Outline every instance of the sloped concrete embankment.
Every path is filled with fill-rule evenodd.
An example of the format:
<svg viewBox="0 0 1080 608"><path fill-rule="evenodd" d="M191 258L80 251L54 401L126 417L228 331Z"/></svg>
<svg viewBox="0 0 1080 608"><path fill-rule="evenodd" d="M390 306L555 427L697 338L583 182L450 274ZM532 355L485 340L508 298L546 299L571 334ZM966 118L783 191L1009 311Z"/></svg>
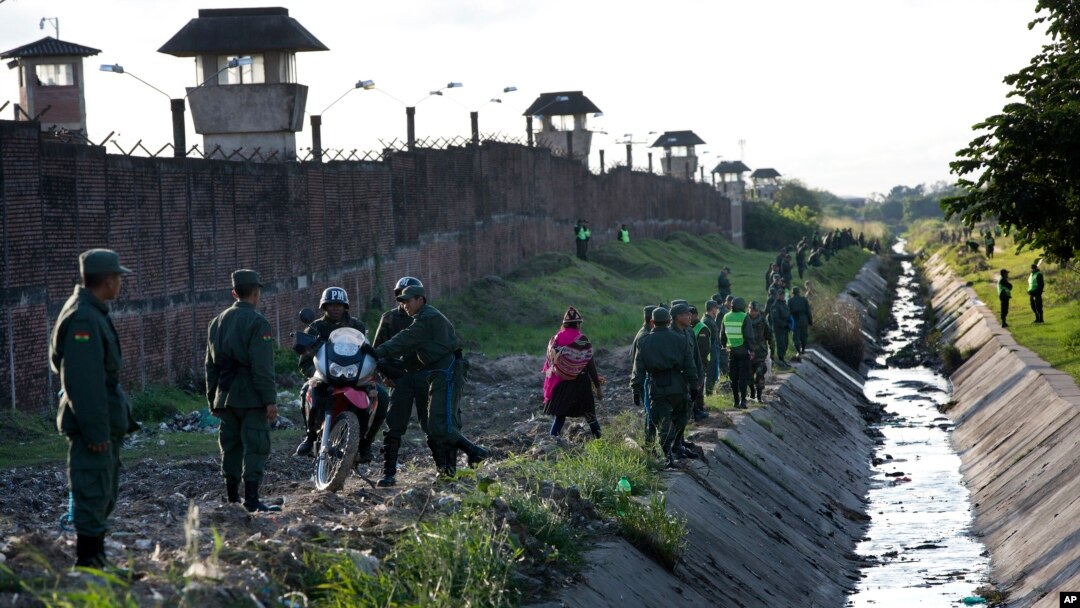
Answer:
<svg viewBox="0 0 1080 608"><path fill-rule="evenodd" d="M557 604L592 608L600 606L723 606L727 607L796 606L843 606L859 575L853 550L866 528L865 502L870 474L868 461L874 445L866 430L864 415L870 406L865 400L860 376L825 352L812 349L794 373L783 376L764 408L734 414L735 428L698 430L690 437L705 449L705 458L666 476L668 508L687 517L686 553L671 573L620 539L608 541L587 556L590 565L583 582L565 591ZM886 285L865 276L848 286L860 294L857 303L865 317L866 302L882 302Z"/></svg>
<svg viewBox="0 0 1080 608"><path fill-rule="evenodd" d="M926 276L943 341L954 344L967 359L952 376L955 406L946 414L956 422L952 440L963 462L962 471L976 509L974 527L991 553L991 578L1008 597L1007 607L1058 606L1058 591L1080 591L1080 389L1071 377L1051 367L1033 352L1017 344L1010 333L1000 327L994 311L978 299L974 291L954 277L942 259L934 255L926 264ZM1013 301L1016 308L1025 305L1022 295Z"/></svg>

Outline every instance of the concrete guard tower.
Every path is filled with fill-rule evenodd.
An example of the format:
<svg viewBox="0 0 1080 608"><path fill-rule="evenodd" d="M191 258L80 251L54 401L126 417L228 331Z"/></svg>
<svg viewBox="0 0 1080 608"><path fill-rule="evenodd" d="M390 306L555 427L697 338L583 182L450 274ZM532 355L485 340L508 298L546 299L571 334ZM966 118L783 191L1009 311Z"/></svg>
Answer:
<svg viewBox="0 0 1080 608"><path fill-rule="evenodd" d="M669 131L662 134L651 147L662 147L664 151L664 156L661 161L664 175L672 177L683 177L692 180L697 171L698 161L694 148L697 145L705 145L705 141L690 130L684 131Z"/></svg>
<svg viewBox="0 0 1080 608"><path fill-rule="evenodd" d="M743 179L743 173L750 171L750 168L741 161L721 161L712 171L713 174L719 176L720 183L717 188L731 199L745 199L745 183Z"/></svg>
<svg viewBox="0 0 1080 608"><path fill-rule="evenodd" d="M752 173L750 177L753 182L753 193L755 199L773 200L780 187L780 180L781 174L773 168L759 168Z"/></svg>
<svg viewBox="0 0 1080 608"><path fill-rule="evenodd" d="M276 152L278 161L295 159L295 133L302 130L308 87L297 83L295 56L297 52L330 50L287 13L287 8L200 9L197 18L190 21L158 51L180 57L195 57L197 86L187 88L187 95L196 132L203 135L204 152L209 155L218 147L217 157L224 157L241 147L246 158L258 148L263 159Z"/></svg>
<svg viewBox="0 0 1080 608"><path fill-rule="evenodd" d="M9 68L18 70L20 103L15 113L15 120L30 120L43 113L40 118L41 129L46 132L67 131L86 137L86 117L84 87L83 57L97 55L100 50L49 37L0 53L0 58L13 60L7 63Z"/></svg>
<svg viewBox="0 0 1080 608"><path fill-rule="evenodd" d="M557 154L580 161L587 165L591 147L592 132L587 129L587 115L592 114L600 114L601 110L580 91L542 93L523 114L527 119L527 133L529 137L529 144L532 145L532 122L534 117L539 117L541 122L540 131L535 134L537 145L548 149Z"/></svg>

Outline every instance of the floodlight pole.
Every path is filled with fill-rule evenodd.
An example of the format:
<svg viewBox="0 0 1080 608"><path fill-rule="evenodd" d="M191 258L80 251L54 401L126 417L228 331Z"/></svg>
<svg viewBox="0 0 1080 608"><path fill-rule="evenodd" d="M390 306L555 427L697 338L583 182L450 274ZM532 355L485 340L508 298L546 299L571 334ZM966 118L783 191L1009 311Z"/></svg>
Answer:
<svg viewBox="0 0 1080 608"><path fill-rule="evenodd" d="M312 160L321 163L323 154L321 138L321 123L322 125L321 115L311 115L310 119L310 123L312 131Z"/></svg>
<svg viewBox="0 0 1080 608"><path fill-rule="evenodd" d="M187 153L186 146L185 111L185 100L182 98L178 99L170 99L170 105L172 116L173 138L173 155L177 158L185 158Z"/></svg>
<svg viewBox="0 0 1080 608"><path fill-rule="evenodd" d="M407 148L409 151L413 151L415 144L415 106L406 106L407 130Z"/></svg>
<svg viewBox="0 0 1080 608"><path fill-rule="evenodd" d="M479 130L478 111L471 111L470 114L472 140L473 146L479 146Z"/></svg>

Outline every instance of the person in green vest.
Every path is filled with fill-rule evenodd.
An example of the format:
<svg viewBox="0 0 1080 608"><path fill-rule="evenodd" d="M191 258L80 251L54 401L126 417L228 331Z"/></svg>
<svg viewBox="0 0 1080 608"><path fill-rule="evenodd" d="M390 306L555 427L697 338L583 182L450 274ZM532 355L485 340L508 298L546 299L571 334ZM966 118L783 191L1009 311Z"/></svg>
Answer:
<svg viewBox="0 0 1080 608"><path fill-rule="evenodd" d="M792 290L792 296L788 303L789 312L794 321L794 339L795 355L796 361L804 353L808 341L809 329L813 324L812 312L810 304L807 298L801 295L801 288L795 286Z"/></svg>
<svg viewBox="0 0 1080 608"><path fill-rule="evenodd" d="M751 354L756 346L756 342L746 310L746 304L744 298L735 298L732 305L732 311L724 315L721 325L721 345L727 348L729 353L729 364L731 383L735 407L744 410L747 406L747 391L750 378L750 370Z"/></svg>
<svg viewBox="0 0 1080 608"><path fill-rule="evenodd" d="M582 260L587 261L588 242L591 237L591 232L588 227L588 222L585 220L580 220L575 228L576 253L578 258Z"/></svg>
<svg viewBox="0 0 1080 608"><path fill-rule="evenodd" d="M672 452L679 428L685 426L689 412L688 392L690 397L694 396L697 378L692 345L681 332L673 331L670 327L672 316L666 308L659 307L652 312L653 330L641 339L634 357L630 381L635 404L642 404L647 398L652 418L657 426L661 448L669 467L674 466L674 456ZM646 390L646 378L649 384Z"/></svg>
<svg viewBox="0 0 1080 608"><path fill-rule="evenodd" d="M259 275L255 270L241 269L232 273L232 294L234 303L209 323L205 362L207 404L212 414L220 419L219 444L222 456L221 470L226 482L227 502L240 503L239 486L244 483L244 507L250 512L281 511L280 506L263 504L258 495L270 450L270 424L278 415L272 329L267 319L257 311L262 286Z"/></svg>
<svg viewBox="0 0 1080 608"><path fill-rule="evenodd" d="M91 249L79 255L79 267L82 280L62 308L54 326L50 342L50 368L59 377L61 390L56 422L58 430L68 441L67 473L70 487L71 519L76 531L76 566L117 571L105 556L105 536L108 530L108 519L116 505L119 486L120 450L125 435L139 429L132 417L128 400L120 385L122 359L119 337L109 315L109 302L118 298L122 284L122 276L132 271L120 265L117 253L107 249Z"/></svg>
<svg viewBox="0 0 1080 608"><path fill-rule="evenodd" d="M626 224L622 224L622 225L618 233L618 240L619 242L628 244L630 241L630 235L628 227Z"/></svg>
<svg viewBox="0 0 1080 608"><path fill-rule="evenodd" d="M751 353L751 378L749 384L750 399L757 399L759 403L763 401L763 393L765 385L765 380L768 370L767 363L769 356L769 346L774 343L773 333L771 327L762 311L762 306L756 301L751 301L749 309L749 316L751 323L751 328L754 338L754 347Z"/></svg>
<svg viewBox="0 0 1080 608"><path fill-rule="evenodd" d="M1009 308L1009 304L1011 296L1012 285L1008 278L1008 269L1000 269L999 278L997 282L997 290L999 299L1001 323L1002 328L1008 328L1007 319Z"/></svg>
<svg viewBox="0 0 1080 608"><path fill-rule="evenodd" d="M992 231L989 229L987 229L984 234L985 255L988 259L993 258L994 254L995 244L995 240Z"/></svg>
<svg viewBox="0 0 1080 608"><path fill-rule="evenodd" d="M1031 308L1035 315L1035 319L1034 323L1043 323L1043 294L1045 282L1042 272L1039 270L1038 265L1033 263L1031 266L1031 272L1028 279L1028 290L1030 304Z"/></svg>

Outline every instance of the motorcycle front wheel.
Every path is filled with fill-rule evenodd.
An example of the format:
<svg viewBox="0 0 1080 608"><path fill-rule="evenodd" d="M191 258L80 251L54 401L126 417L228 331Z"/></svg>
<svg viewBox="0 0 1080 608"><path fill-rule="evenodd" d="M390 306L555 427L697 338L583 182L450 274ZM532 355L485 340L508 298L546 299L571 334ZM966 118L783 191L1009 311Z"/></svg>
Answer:
<svg viewBox="0 0 1080 608"><path fill-rule="evenodd" d="M336 492L342 488L350 473L357 454L360 437L360 424L354 412L344 412L337 417L329 433L326 450L320 445L320 450L315 463L315 484L317 489Z"/></svg>

